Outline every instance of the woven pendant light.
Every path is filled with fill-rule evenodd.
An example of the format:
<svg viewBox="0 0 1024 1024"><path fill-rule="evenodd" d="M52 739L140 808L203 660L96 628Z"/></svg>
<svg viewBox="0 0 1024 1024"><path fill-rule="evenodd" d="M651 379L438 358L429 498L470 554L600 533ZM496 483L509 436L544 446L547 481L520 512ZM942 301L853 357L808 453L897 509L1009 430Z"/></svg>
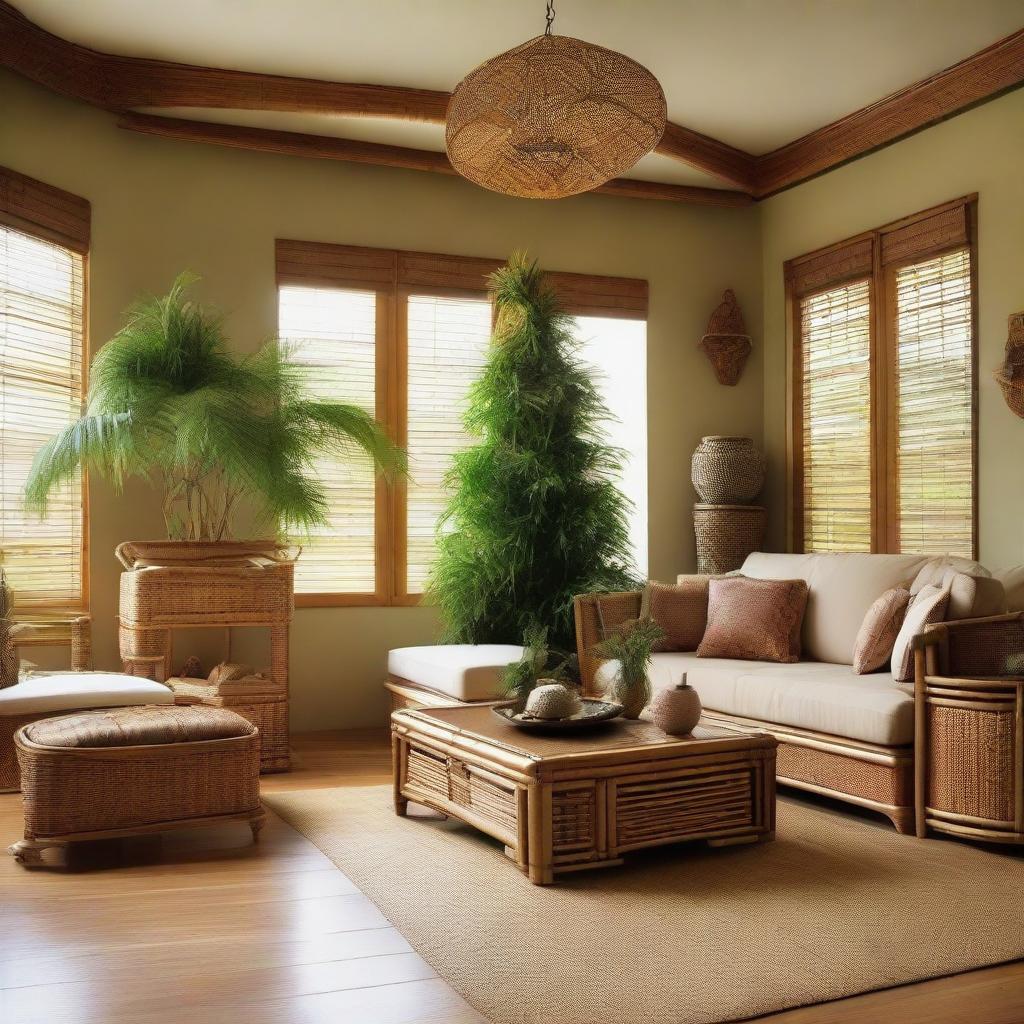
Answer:
<svg viewBox="0 0 1024 1024"><path fill-rule="evenodd" d="M495 57L471 72L454 90L447 110L446 145L449 160L459 174L485 188L509 195L530 198L558 198L586 192L627 171L658 144L666 125L666 101L659 82L646 68L619 53L570 37L549 34L554 9L548 4L548 32Z"/></svg>

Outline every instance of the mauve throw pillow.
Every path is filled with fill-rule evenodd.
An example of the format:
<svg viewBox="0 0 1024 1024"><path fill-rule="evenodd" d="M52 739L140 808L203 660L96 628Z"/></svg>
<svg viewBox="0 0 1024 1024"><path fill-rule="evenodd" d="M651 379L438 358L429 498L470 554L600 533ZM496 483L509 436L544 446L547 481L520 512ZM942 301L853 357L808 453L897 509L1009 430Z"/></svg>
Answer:
<svg viewBox="0 0 1024 1024"><path fill-rule="evenodd" d="M871 606L865 616L855 641L853 667L857 675L874 672L889 662L897 636L903 623L911 597L909 590L902 588L894 588L883 593Z"/></svg>
<svg viewBox="0 0 1024 1024"><path fill-rule="evenodd" d="M726 658L791 663L799 660L801 648L800 635L808 594L807 583L802 580L767 580L740 577L710 580L709 585L708 623L704 636L697 650L697 656L705 658Z"/></svg>
<svg viewBox="0 0 1024 1024"><path fill-rule="evenodd" d="M901 628L894 644L891 660L891 669L894 680L898 682L908 682L914 679L914 669L913 638L929 625L944 622L949 599L949 590L927 584L917 594L909 606Z"/></svg>
<svg viewBox="0 0 1024 1024"><path fill-rule="evenodd" d="M651 648L655 653L672 651L689 652L696 651L706 630L710 575L679 576L676 586L653 581L649 582L644 593L641 617L650 617L665 633L665 637Z"/></svg>

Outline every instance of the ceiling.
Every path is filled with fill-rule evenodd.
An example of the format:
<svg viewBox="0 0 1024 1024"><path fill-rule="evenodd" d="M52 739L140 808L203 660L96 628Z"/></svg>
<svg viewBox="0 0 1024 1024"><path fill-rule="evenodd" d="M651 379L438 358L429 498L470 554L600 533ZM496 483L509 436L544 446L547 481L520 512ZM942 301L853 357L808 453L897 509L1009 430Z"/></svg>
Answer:
<svg viewBox="0 0 1024 1024"><path fill-rule="evenodd" d="M671 120L754 154L763 154L953 64L1024 26L1024 0L556 0L555 31L619 50L647 66L663 83ZM87 0L14 0L14 6L36 24L63 38L109 53L238 70L328 80L449 90L476 64L543 31L544 0L177 0ZM359 139L440 151L445 147L442 125L281 112L163 108L159 114ZM645 158L628 176L674 183L719 186L721 180L656 153Z"/></svg>

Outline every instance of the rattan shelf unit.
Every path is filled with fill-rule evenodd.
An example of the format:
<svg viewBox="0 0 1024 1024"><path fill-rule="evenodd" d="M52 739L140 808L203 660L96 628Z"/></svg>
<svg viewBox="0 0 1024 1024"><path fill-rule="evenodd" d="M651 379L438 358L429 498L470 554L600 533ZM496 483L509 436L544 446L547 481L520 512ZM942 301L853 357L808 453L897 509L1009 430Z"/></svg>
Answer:
<svg viewBox="0 0 1024 1024"><path fill-rule="evenodd" d="M175 691L175 703L229 708L259 727L263 773L289 770L288 678L290 625L294 609L294 560L283 555L274 544L166 544L167 553L144 557L131 545L122 545L117 552L127 570L121 574L119 632L120 652L125 671L166 683ZM173 630L181 628L223 628L229 644L231 626L266 627L270 632L271 658L269 677L252 677L224 685L211 684L205 679L172 677Z"/></svg>

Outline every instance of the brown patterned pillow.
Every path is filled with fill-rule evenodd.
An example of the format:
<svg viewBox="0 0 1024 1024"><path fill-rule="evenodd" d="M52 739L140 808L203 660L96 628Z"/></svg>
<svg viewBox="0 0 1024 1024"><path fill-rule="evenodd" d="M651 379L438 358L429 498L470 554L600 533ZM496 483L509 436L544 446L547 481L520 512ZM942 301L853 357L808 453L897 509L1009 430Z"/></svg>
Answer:
<svg viewBox="0 0 1024 1024"><path fill-rule="evenodd" d="M706 629L710 575L705 575L679 576L675 586L650 580L644 592L641 617L649 617L665 632L665 637L651 648L655 652L679 651L690 652L697 650Z"/></svg>
<svg viewBox="0 0 1024 1024"><path fill-rule="evenodd" d="M928 625L944 622L950 594L949 590L932 585L926 585L917 593L909 606L901 628L894 644L891 660L891 668L894 681L906 682L914 679L914 668L913 639L916 634L923 632Z"/></svg>
<svg viewBox="0 0 1024 1024"><path fill-rule="evenodd" d="M728 658L791 663L799 660L801 647L800 635L808 594L807 583L802 580L766 580L737 577L711 580L709 586L708 624L703 638L697 650L697 657Z"/></svg>
<svg viewBox="0 0 1024 1024"><path fill-rule="evenodd" d="M855 641L853 661L854 670L858 675L876 671L889 661L911 598L909 590L902 588L894 588L883 593L871 606L865 616Z"/></svg>

